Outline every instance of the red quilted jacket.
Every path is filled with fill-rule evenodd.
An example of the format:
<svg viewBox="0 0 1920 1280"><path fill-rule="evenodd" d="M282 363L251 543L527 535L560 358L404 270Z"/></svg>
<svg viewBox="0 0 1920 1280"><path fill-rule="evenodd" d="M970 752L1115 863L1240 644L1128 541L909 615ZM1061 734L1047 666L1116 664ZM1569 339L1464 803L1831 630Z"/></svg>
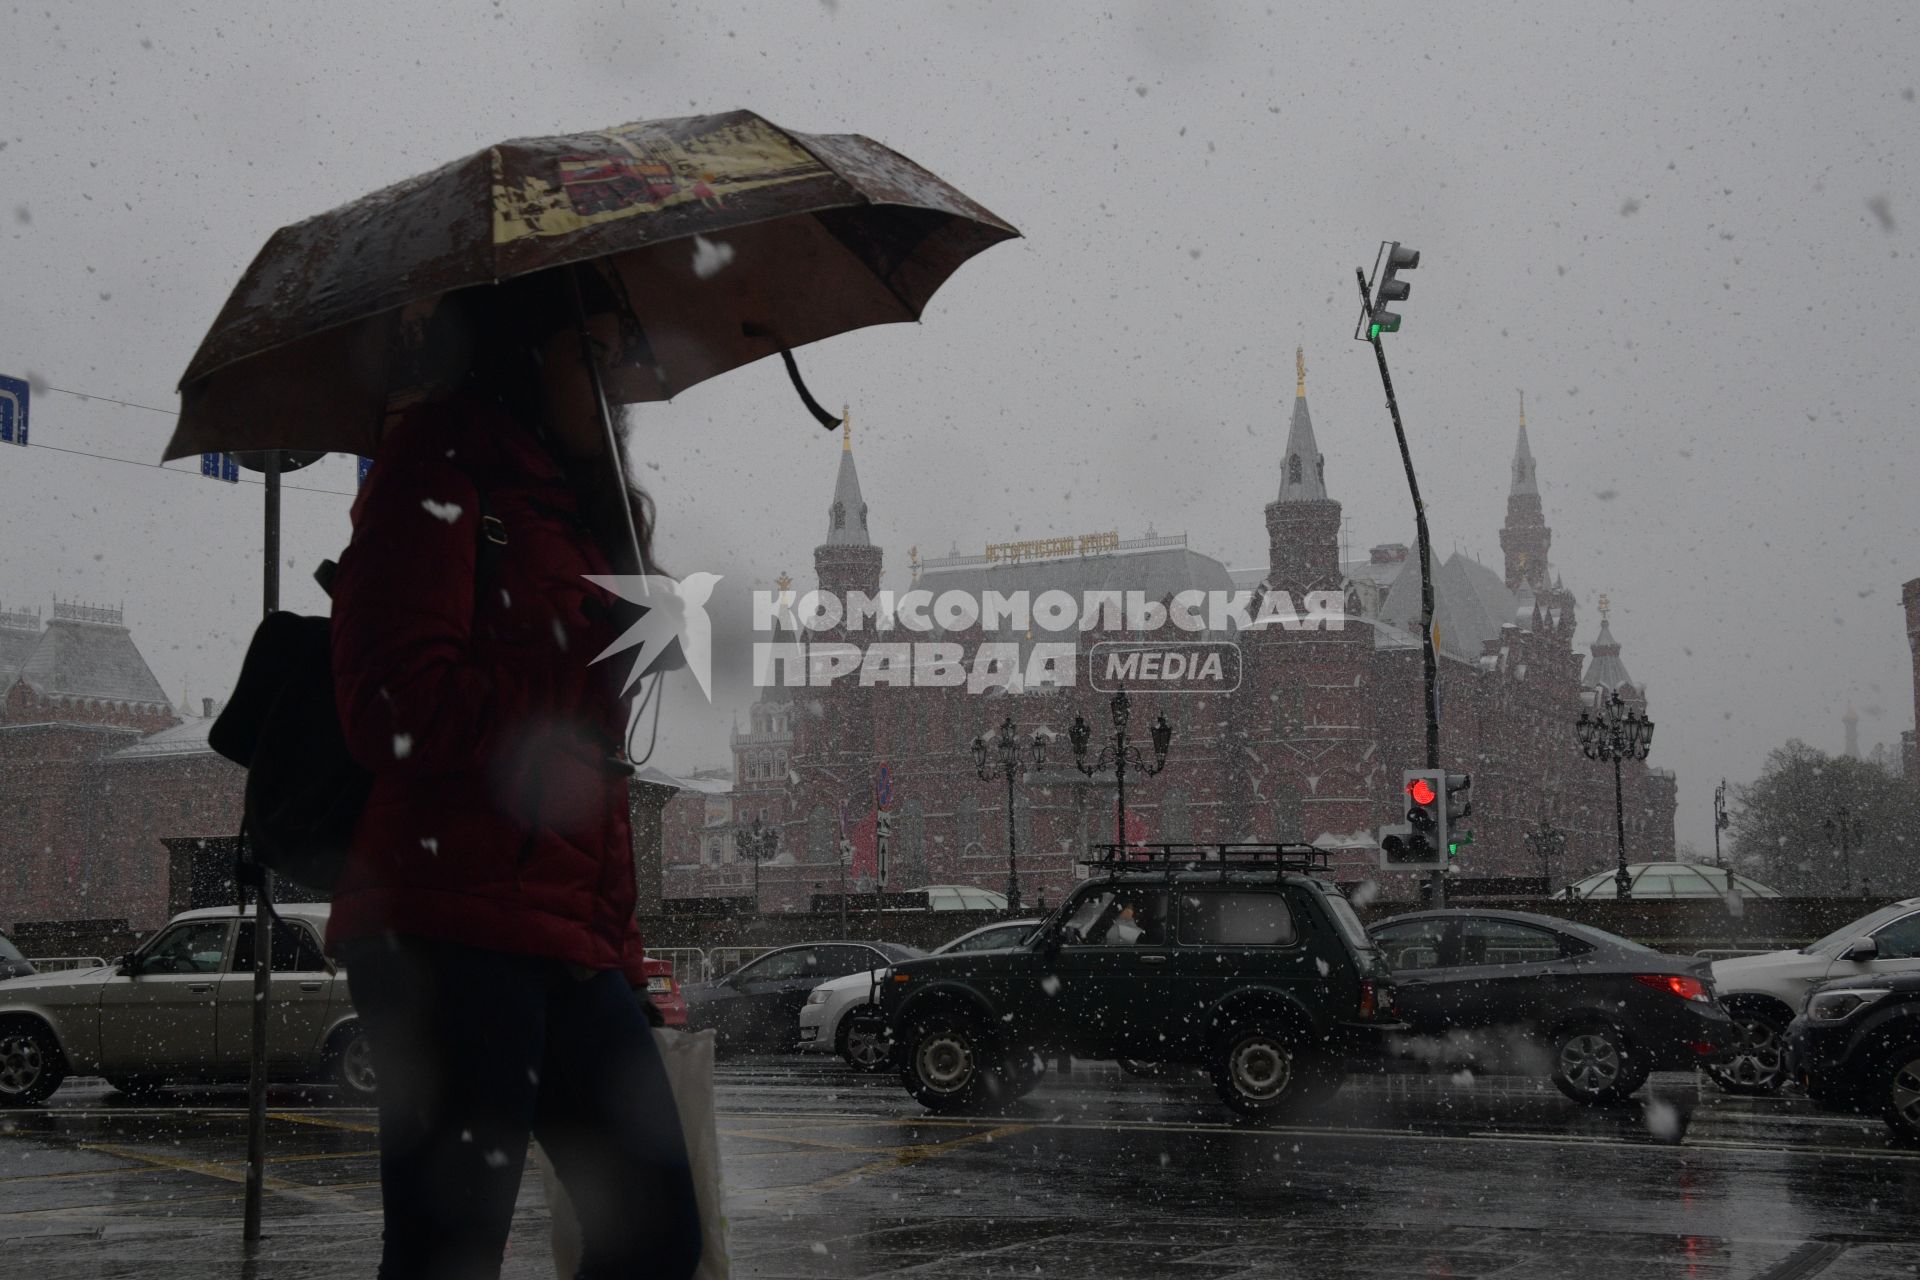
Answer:
<svg viewBox="0 0 1920 1280"><path fill-rule="evenodd" d="M618 694L624 663L592 661L618 634L607 596L582 575L609 572L606 558L580 518L574 492L534 437L497 407L476 400L413 409L391 430L356 508L354 533L333 585L332 644L338 708L351 752L375 778L333 898L330 944L391 932L555 959L597 970L618 968L643 983L623 739L629 704Z"/></svg>

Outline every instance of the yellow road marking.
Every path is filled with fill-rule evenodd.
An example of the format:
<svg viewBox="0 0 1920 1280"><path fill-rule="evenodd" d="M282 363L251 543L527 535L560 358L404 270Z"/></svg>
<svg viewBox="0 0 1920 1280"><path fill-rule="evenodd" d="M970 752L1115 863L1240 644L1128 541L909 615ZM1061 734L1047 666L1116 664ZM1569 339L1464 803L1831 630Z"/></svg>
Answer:
<svg viewBox="0 0 1920 1280"><path fill-rule="evenodd" d="M344 1130L352 1132L378 1134L378 1124L367 1124L333 1118L328 1116L285 1112L269 1112L267 1118L312 1126Z"/></svg>
<svg viewBox="0 0 1920 1280"><path fill-rule="evenodd" d="M863 1180L870 1176L904 1168L972 1144L992 1141L1024 1132L1033 1127L1026 1124L1009 1124L941 1142L916 1144L900 1148L881 1159L812 1182L767 1190L767 1195L824 1194Z"/></svg>

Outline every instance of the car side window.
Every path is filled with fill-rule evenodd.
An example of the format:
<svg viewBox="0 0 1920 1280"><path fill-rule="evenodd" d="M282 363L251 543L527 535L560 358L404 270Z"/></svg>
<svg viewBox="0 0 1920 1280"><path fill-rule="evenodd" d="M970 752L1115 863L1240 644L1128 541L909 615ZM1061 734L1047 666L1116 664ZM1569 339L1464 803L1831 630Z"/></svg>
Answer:
<svg viewBox="0 0 1920 1280"><path fill-rule="evenodd" d="M1878 950L1876 958L1881 960L1920 958L1920 913L1915 913L1885 925L1873 934Z"/></svg>
<svg viewBox="0 0 1920 1280"><path fill-rule="evenodd" d="M1018 946L1028 934L1031 926L1013 926L1009 927L995 927L963 940L951 949L951 953L971 953L1012 948Z"/></svg>
<svg viewBox="0 0 1920 1280"><path fill-rule="evenodd" d="M286 972L324 972L327 966L323 954L306 927L284 920L277 920L273 922L271 967L276 974ZM237 928L232 953L231 971L237 973L250 972L253 964L254 928L252 921L244 921Z"/></svg>
<svg viewBox="0 0 1920 1280"><path fill-rule="evenodd" d="M1470 918L1463 922L1461 963L1465 965L1506 965L1544 962L1559 959L1562 953L1559 936L1547 930L1506 920Z"/></svg>
<svg viewBox="0 0 1920 1280"><path fill-rule="evenodd" d="M1278 893L1237 892L1184 892L1179 895L1179 935L1182 946L1290 946L1298 941L1298 930L1285 896Z"/></svg>
<svg viewBox="0 0 1920 1280"><path fill-rule="evenodd" d="M830 946L817 949L815 969L817 976L823 980L845 976L883 966L887 964L885 957L863 946Z"/></svg>
<svg viewBox="0 0 1920 1280"><path fill-rule="evenodd" d="M1063 942L1067 945L1112 946L1165 946L1169 940L1167 893L1160 889L1125 886L1093 892L1078 903L1063 927Z"/></svg>
<svg viewBox="0 0 1920 1280"><path fill-rule="evenodd" d="M773 953L759 960L742 972L741 980L753 982L788 980L808 975L816 966L815 949L806 947L799 947Z"/></svg>
<svg viewBox="0 0 1920 1280"><path fill-rule="evenodd" d="M1371 933L1376 945L1383 950L1390 966L1396 970L1435 968L1441 965L1447 922L1444 918L1409 921L1375 928Z"/></svg>
<svg viewBox="0 0 1920 1280"><path fill-rule="evenodd" d="M220 920L192 922L176 926L163 935L152 947L143 952L138 963L138 972L144 974L214 973L221 969L225 961L228 923Z"/></svg>

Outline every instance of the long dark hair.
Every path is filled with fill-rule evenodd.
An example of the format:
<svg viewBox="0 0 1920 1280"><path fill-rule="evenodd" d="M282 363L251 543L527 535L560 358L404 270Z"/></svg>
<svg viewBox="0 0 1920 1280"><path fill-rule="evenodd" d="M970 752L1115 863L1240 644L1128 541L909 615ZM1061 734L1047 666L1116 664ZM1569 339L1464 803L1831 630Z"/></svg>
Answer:
<svg viewBox="0 0 1920 1280"><path fill-rule="evenodd" d="M472 287L449 294L435 311L432 323L453 372L448 382L454 392L497 402L539 439L567 475L596 539L619 573L662 573L653 555L654 503L631 478L621 490L614 458L577 462L556 447L549 423L542 380L542 350L557 332L579 330L579 315L616 314L625 330L639 326L617 282L594 265L545 270L487 286ZM610 406L616 446L625 453L628 429L616 406ZM641 559L637 567L621 500L630 513Z"/></svg>

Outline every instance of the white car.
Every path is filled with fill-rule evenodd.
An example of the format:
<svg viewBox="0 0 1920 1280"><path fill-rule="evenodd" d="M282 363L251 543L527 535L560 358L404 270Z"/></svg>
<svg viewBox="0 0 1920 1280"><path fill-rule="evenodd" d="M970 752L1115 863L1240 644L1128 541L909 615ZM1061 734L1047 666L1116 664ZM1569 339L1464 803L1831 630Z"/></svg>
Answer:
<svg viewBox="0 0 1920 1280"><path fill-rule="evenodd" d="M1734 1056L1707 1069L1715 1081L1730 1092L1760 1094L1776 1091L1785 1080L1784 1033L1813 986L1831 979L1880 976L1920 971L1920 898L1909 898L1887 905L1835 931L1804 948L1716 961L1712 967L1715 990L1734 1021L1738 1035Z"/></svg>
<svg viewBox="0 0 1920 1280"><path fill-rule="evenodd" d="M875 985L886 970L871 970L838 978L814 987L799 1015L799 1046L802 1050L837 1052L853 1069L871 1073L886 1068L892 1050L885 1023L872 1001ZM1041 921L1035 918L986 925L937 947L933 954L992 951L1017 947L1027 940Z"/></svg>
<svg viewBox="0 0 1920 1280"><path fill-rule="evenodd" d="M245 1081L250 1073L254 976L251 969L253 921L227 906L183 912L130 955L99 967L18 977L0 984L0 1107L36 1103L51 1095L68 1076L103 1076L123 1093L137 1097L172 1081L213 1083ZM345 972L323 955L327 904L277 905L268 1036L269 1070L273 1079L329 1082L357 1103L372 1101L376 1082L366 1038L349 1000Z"/></svg>

